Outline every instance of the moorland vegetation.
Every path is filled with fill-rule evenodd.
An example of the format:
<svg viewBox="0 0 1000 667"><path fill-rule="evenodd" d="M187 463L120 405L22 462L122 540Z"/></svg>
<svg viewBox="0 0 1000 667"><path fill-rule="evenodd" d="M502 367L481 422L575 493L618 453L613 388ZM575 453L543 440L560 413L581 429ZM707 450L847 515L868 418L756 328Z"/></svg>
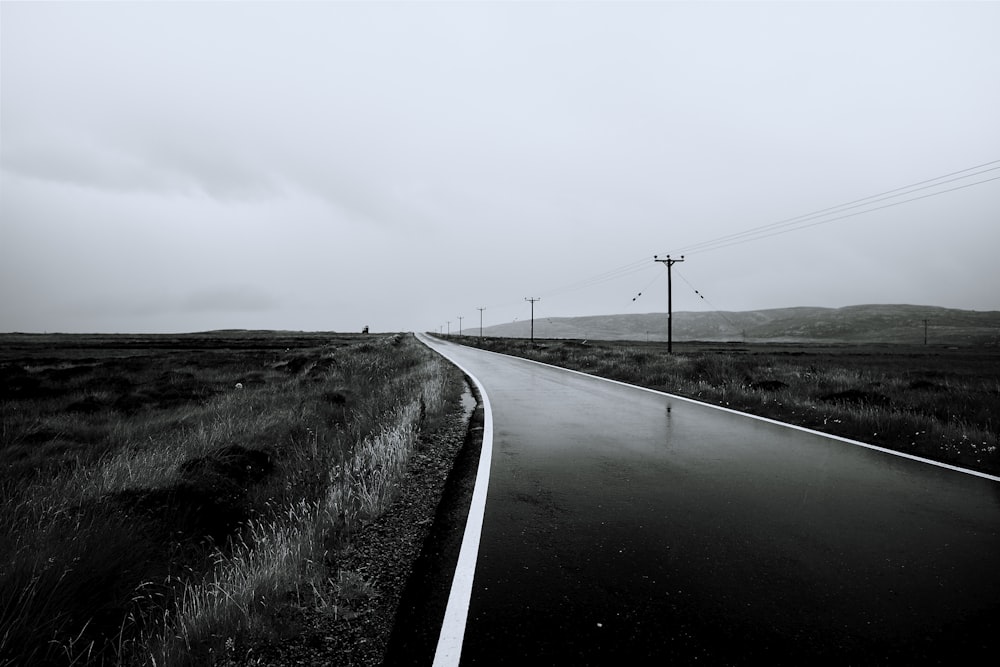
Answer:
<svg viewBox="0 0 1000 667"><path fill-rule="evenodd" d="M0 337L0 543L0 665L55 664L189 665L214 662L241 635L266 632L283 604L311 595L325 585L362 586L357 573L337 571L337 554L353 533L382 512L394 496L420 432L433 430L462 390L461 374L407 334L361 336L262 332L217 332L174 336L53 336L9 335Z"/></svg>
<svg viewBox="0 0 1000 667"><path fill-rule="evenodd" d="M555 340L452 336L456 342L539 361L706 402L941 462L996 475L1000 473L1000 348L980 346L778 344L675 343L672 355L663 342Z"/></svg>

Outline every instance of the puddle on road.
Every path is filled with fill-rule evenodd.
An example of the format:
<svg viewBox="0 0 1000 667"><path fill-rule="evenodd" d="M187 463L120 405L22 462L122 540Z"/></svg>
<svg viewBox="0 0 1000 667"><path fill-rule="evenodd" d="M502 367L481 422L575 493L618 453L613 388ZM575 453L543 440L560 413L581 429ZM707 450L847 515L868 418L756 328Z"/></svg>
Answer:
<svg viewBox="0 0 1000 667"><path fill-rule="evenodd" d="M463 410L463 418L466 422L469 420L477 405L477 402L469 386L468 382L466 382L461 397L461 402Z"/></svg>

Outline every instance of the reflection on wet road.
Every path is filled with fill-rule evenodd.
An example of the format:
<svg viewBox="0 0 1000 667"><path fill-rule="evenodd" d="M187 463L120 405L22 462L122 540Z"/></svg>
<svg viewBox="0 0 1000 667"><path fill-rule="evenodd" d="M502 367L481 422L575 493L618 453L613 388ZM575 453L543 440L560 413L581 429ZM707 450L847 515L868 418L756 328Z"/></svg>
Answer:
<svg viewBox="0 0 1000 667"><path fill-rule="evenodd" d="M668 661L725 663L818 661L838 663L934 662L958 655L996 658L1000 601L1000 481L963 473L683 400L495 354L435 341L431 344L480 379L494 410L492 463L474 581L461 650L461 664L663 664Z"/></svg>

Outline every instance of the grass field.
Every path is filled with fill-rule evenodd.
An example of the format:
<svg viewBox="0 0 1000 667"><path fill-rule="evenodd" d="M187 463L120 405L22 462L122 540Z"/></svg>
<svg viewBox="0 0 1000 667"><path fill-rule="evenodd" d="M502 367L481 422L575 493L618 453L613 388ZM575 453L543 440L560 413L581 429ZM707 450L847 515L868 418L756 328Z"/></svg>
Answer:
<svg viewBox="0 0 1000 667"><path fill-rule="evenodd" d="M659 390L983 472L1000 475L1000 349L993 347L955 347L872 345L676 343L670 356L664 343L609 341L534 340L451 336L452 340Z"/></svg>
<svg viewBox="0 0 1000 667"><path fill-rule="evenodd" d="M0 664L135 664L178 665L203 663L240 633L265 631L281 601L307 594L336 567L336 552L357 528L379 514L391 500L420 430L432 430L462 388L461 375L409 335L352 335L261 332L216 332L184 335L0 335L0 492L5 509L0 519Z"/></svg>

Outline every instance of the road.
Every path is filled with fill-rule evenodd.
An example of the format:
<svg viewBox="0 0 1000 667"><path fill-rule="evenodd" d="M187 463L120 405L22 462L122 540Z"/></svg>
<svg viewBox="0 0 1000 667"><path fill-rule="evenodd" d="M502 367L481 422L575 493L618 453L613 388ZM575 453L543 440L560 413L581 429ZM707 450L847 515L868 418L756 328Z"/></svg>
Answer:
<svg viewBox="0 0 1000 667"><path fill-rule="evenodd" d="M935 664L957 656L995 660L1000 643L1000 480L873 450L857 444L682 399L514 358L423 338L479 381L492 413L492 443L486 443L470 519L435 664L622 664L711 663Z"/></svg>

